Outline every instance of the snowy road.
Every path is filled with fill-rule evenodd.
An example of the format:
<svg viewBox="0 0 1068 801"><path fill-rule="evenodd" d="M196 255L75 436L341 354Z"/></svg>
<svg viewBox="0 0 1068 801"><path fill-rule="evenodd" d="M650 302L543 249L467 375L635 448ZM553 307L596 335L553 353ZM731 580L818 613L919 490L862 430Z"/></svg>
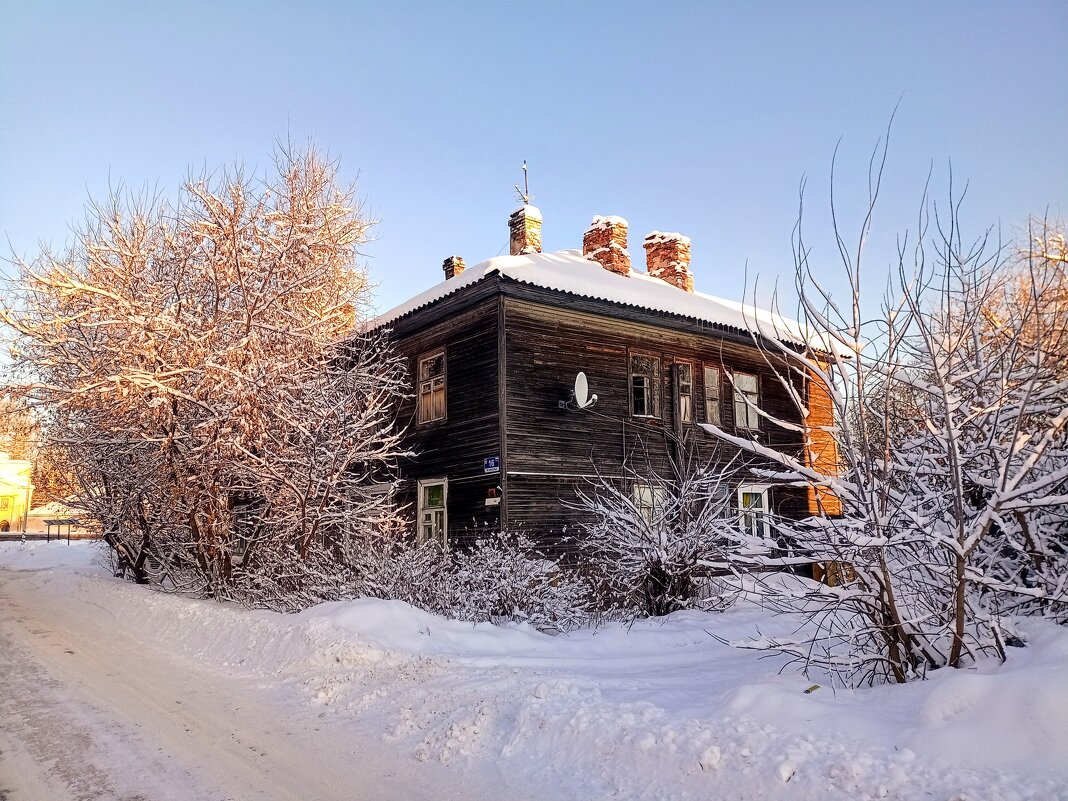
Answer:
<svg viewBox="0 0 1068 801"><path fill-rule="evenodd" d="M364 799L477 798L479 794L459 777L411 759L399 759L378 738L321 718L309 708L288 701L284 686L212 668L148 642L134 640L116 621L114 610L84 604L41 581L40 571L13 572L0 568L0 797L6 801L56 801L115 798L124 801L244 801Z"/></svg>
<svg viewBox="0 0 1068 801"><path fill-rule="evenodd" d="M979 801L1068 801L1068 629L1040 621L1016 621L1028 643L1003 664L990 661L901 687L805 692L814 682L778 660L722 642L791 631L797 624L746 602L723 614L684 612L665 618L549 636L523 626L499 627L445 620L399 602L368 599L321 605L291 616L162 594L109 577L89 544L0 545L0 801L415 801L419 799L575 801L912 801L921 798Z"/></svg>

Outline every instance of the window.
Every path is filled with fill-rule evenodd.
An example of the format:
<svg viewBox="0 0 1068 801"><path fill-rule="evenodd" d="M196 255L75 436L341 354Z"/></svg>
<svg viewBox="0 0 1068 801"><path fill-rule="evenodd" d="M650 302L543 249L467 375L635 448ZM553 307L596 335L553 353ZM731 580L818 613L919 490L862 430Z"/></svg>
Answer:
<svg viewBox="0 0 1068 801"><path fill-rule="evenodd" d="M667 499L666 488L646 483L635 483L632 488L632 496L635 508L646 522L652 523L658 510L662 509Z"/></svg>
<svg viewBox="0 0 1068 801"><path fill-rule="evenodd" d="M659 417L659 397L660 361L658 357L639 354L630 354L630 378L631 412L633 416Z"/></svg>
<svg viewBox="0 0 1068 801"><path fill-rule="evenodd" d="M444 419L446 415L445 374L445 351L440 351L419 360L419 397L418 418L420 423Z"/></svg>
<svg viewBox="0 0 1068 801"><path fill-rule="evenodd" d="M722 422L720 395L720 371L717 367L703 366L705 418L707 423L719 426Z"/></svg>
<svg viewBox="0 0 1068 801"><path fill-rule="evenodd" d="M419 537L421 542L434 542L444 549L448 547L447 536L447 479L430 479L418 482L418 501Z"/></svg>
<svg viewBox="0 0 1068 801"><path fill-rule="evenodd" d="M688 423L693 421L693 365L686 362L677 362L675 366L675 389L679 422Z"/></svg>
<svg viewBox="0 0 1068 801"><path fill-rule="evenodd" d="M771 534L768 519L768 488L760 485L741 485L738 490L738 500L741 526L745 534L758 537L767 537Z"/></svg>
<svg viewBox="0 0 1068 801"><path fill-rule="evenodd" d="M757 375L737 372L733 374L734 394L735 425L739 428L756 430L760 429L760 421L757 409L759 405L759 387Z"/></svg>

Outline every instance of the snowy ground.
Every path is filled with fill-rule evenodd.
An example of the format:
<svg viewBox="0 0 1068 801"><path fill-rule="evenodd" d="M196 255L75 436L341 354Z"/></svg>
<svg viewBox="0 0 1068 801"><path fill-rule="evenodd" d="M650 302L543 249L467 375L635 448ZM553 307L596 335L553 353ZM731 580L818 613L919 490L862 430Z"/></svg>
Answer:
<svg viewBox="0 0 1068 801"><path fill-rule="evenodd" d="M724 646L713 636L736 639L785 630L789 623L749 606L718 615L683 613L660 620L551 637L528 629L454 623L393 602L369 601L324 605L291 617L162 595L109 577L95 562L92 543L0 545L0 800L122 799L126 801L300 799L702 799L1068 799L1068 631L1033 620L1022 625L1030 646L1014 650L1008 664L941 672L923 684L859 691L803 690L813 684L778 660Z"/></svg>

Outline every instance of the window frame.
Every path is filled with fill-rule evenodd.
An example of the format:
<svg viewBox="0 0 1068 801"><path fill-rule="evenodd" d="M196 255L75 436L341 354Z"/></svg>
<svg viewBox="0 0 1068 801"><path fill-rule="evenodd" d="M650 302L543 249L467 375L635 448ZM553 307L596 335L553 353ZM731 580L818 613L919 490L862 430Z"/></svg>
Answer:
<svg viewBox="0 0 1068 801"><path fill-rule="evenodd" d="M436 477L417 480L417 516L416 520L417 538L420 543L436 542L442 550L448 550L448 477ZM440 506L428 506L425 499L425 490L438 485L442 486L442 502ZM435 532L433 518L424 522L424 514L441 513L441 527ZM428 534L424 529L426 522L430 523L431 529Z"/></svg>
<svg viewBox="0 0 1068 801"><path fill-rule="evenodd" d="M731 378L733 397L734 424L737 429L752 431L762 431L760 412L760 374L736 370L731 372ZM741 377L752 378L755 384L752 397L740 387L738 380Z"/></svg>
<svg viewBox="0 0 1068 801"><path fill-rule="evenodd" d="M627 350L627 378L629 409L631 417L651 419L661 419L661 400L662 360L660 355L644 351L634 350ZM645 398L647 409L651 398L652 402L652 412L647 411L640 414L635 411L635 377L646 378L647 386ZM646 358L655 361L654 372L651 376L646 373L634 372L634 358Z"/></svg>
<svg viewBox="0 0 1068 801"><path fill-rule="evenodd" d="M705 423L722 427L723 423L722 389L723 370L719 364L710 364L702 361L702 376ZM709 390L710 386L709 375L710 371L714 373L715 379L711 384L714 388L714 399L710 394ZM715 409L714 420L709 409ZM709 405L714 400L714 406Z"/></svg>
<svg viewBox="0 0 1068 801"><path fill-rule="evenodd" d="M417 421L420 425L438 422L447 419L447 366L446 349L442 347L420 355L416 359L416 413ZM432 376L428 379L423 380L423 365L439 357L441 358L441 376ZM441 395L440 412L438 416L434 416L434 403L435 389L434 384L436 380L440 380L440 391ZM424 395L428 398L428 415L424 418Z"/></svg>
<svg viewBox="0 0 1068 801"><path fill-rule="evenodd" d="M695 422L694 398L695 394L695 364L694 360L682 358L675 358L673 367L672 395L679 424L691 424ZM688 381L689 391L684 394L682 390L683 384L680 372L683 367L688 368L690 376ZM683 415L684 407L683 400L684 396L688 398L688 416Z"/></svg>
<svg viewBox="0 0 1068 801"><path fill-rule="evenodd" d="M645 522L651 525L655 520L657 511L663 509L669 497L667 489L663 486L646 481L633 481L631 485L630 497L635 509Z"/></svg>
<svg viewBox="0 0 1068 801"><path fill-rule="evenodd" d="M747 483L738 486L736 493L739 525L744 533L767 538L771 538L771 529L770 518L771 508L770 485ZM746 512L753 506L745 506L744 495L760 495L762 505L758 517L751 523L746 520L752 513Z"/></svg>

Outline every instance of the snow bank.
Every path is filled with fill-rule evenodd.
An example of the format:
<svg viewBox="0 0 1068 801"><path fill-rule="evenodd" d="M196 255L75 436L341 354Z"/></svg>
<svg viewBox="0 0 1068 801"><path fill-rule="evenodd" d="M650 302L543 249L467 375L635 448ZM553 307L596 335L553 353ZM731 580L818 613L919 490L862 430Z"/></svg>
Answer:
<svg viewBox="0 0 1068 801"><path fill-rule="evenodd" d="M973 670L939 670L926 682L852 692L825 685L806 695L812 683L778 658L725 646L722 641L791 633L796 623L747 604L720 615L686 612L659 619L550 636L521 625L498 627L445 620L398 602L370 600L325 604L290 617L164 595L114 579L93 565L91 546L81 543L0 548L0 566L38 572L32 578L69 595L76 609L104 608L135 634L227 671L291 684L315 714L378 731L404 758L458 765L542 798L819 799L1068 799L1068 631L1038 619L1017 622L1029 647L1012 649L1007 663L986 662Z"/></svg>
<svg viewBox="0 0 1068 801"><path fill-rule="evenodd" d="M52 541L29 540L24 543L19 541L0 541L0 567L18 570L92 569L95 573L103 564L107 554L106 547L99 541L86 540L62 541Z"/></svg>

